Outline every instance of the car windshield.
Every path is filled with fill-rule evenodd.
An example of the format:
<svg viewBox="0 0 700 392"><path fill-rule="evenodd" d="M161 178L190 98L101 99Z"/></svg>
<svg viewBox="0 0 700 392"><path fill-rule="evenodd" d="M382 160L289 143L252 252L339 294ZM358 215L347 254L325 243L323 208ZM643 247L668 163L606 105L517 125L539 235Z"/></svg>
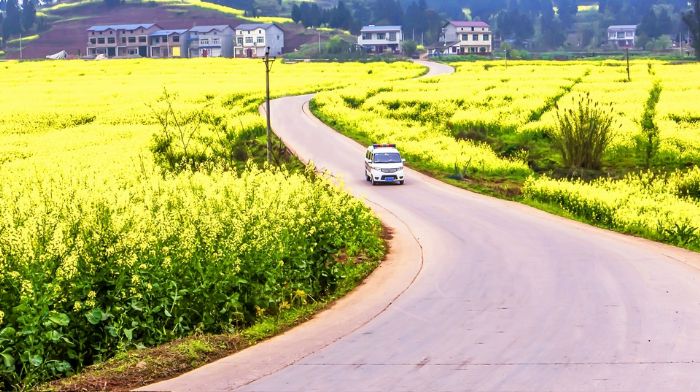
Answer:
<svg viewBox="0 0 700 392"><path fill-rule="evenodd" d="M375 153L374 156L374 162L377 163L400 163L402 162L401 157L399 153Z"/></svg>

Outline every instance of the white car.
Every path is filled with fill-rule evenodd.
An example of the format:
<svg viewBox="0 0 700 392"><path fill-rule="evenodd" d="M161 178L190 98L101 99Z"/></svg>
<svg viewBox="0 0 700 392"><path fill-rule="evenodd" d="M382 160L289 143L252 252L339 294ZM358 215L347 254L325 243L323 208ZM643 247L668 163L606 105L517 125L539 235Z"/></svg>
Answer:
<svg viewBox="0 0 700 392"><path fill-rule="evenodd" d="M404 172L404 160L397 149L395 144L373 144L367 148L365 159L365 179L374 185L381 183L393 183L404 184L405 179Z"/></svg>

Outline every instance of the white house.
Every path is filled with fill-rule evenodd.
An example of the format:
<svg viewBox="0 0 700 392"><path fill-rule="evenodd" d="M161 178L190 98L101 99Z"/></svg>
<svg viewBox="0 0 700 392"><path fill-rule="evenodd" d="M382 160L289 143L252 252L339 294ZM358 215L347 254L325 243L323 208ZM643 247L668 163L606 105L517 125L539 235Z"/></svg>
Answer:
<svg viewBox="0 0 700 392"><path fill-rule="evenodd" d="M441 46L439 48L442 54L491 54L493 50L493 35L489 25L482 21L450 21L443 26L442 33L440 39Z"/></svg>
<svg viewBox="0 0 700 392"><path fill-rule="evenodd" d="M372 53L381 53L386 52L401 53L401 44L403 40L403 36L401 26L380 26L371 25L362 27L360 35L358 38L358 45Z"/></svg>
<svg viewBox="0 0 700 392"><path fill-rule="evenodd" d="M631 48L635 46L636 40L636 35L637 25L613 25L608 27L608 42L612 45L619 48Z"/></svg>
<svg viewBox="0 0 700 392"><path fill-rule="evenodd" d="M188 30L189 36L189 57L233 57L233 40L234 30L229 25L215 25L213 26L195 26Z"/></svg>
<svg viewBox="0 0 700 392"><path fill-rule="evenodd" d="M284 49L284 32L277 24L267 23L265 24L242 24L236 27L235 32L234 53L234 57L245 57L249 58L264 57L266 48L269 47L271 56L277 56L281 55Z"/></svg>

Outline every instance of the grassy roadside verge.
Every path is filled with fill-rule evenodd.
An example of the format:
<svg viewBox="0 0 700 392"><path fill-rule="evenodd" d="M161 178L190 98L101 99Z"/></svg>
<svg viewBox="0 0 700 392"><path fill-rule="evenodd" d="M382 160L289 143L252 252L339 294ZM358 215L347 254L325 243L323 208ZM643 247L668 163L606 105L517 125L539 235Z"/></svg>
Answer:
<svg viewBox="0 0 700 392"><path fill-rule="evenodd" d="M407 166L413 169L438 180L456 187L485 195L516 202L524 204L552 214L600 228L616 232L667 244L698 252L700 247L691 243L683 246L666 241L654 233L641 227L636 227L624 229L575 215L558 205L527 199L521 193L526 179L515 177L504 178L476 177L471 177L463 173L453 173L449 174L434 168L419 161L409 161ZM309 106L312 113L325 124L339 132L365 146L375 143L364 135L359 133L354 130L336 123L333 119L323 114L318 108L313 99Z"/></svg>
<svg viewBox="0 0 700 392"><path fill-rule="evenodd" d="M378 260L366 260L360 258L350 261L360 266L352 276L348 276L340 285L337 291L329 297L316 299L304 298L302 305L285 310L274 316L266 316L251 327L233 333L196 335L176 340L156 347L132 350L121 353L104 362L87 367L79 374L40 385L32 389L36 391L87 391L130 390L177 376L230 355L287 331L309 320L360 285L382 261ZM386 251L382 257L387 255L392 234L385 226L382 233Z"/></svg>

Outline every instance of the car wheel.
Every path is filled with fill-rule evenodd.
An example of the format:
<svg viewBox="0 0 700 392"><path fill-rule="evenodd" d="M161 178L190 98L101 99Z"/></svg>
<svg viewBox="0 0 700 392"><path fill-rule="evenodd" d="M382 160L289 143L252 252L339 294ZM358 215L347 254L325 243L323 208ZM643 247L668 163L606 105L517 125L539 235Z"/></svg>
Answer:
<svg viewBox="0 0 700 392"><path fill-rule="evenodd" d="M365 177L366 181L370 182L369 181L371 180L370 175L368 175L365 171Z"/></svg>
<svg viewBox="0 0 700 392"><path fill-rule="evenodd" d="M399 183L399 185L403 185L404 184L404 180L400 180Z"/></svg>
<svg viewBox="0 0 700 392"><path fill-rule="evenodd" d="M373 186L376 186L377 184L377 183L372 176L371 178L370 176L370 181Z"/></svg>

